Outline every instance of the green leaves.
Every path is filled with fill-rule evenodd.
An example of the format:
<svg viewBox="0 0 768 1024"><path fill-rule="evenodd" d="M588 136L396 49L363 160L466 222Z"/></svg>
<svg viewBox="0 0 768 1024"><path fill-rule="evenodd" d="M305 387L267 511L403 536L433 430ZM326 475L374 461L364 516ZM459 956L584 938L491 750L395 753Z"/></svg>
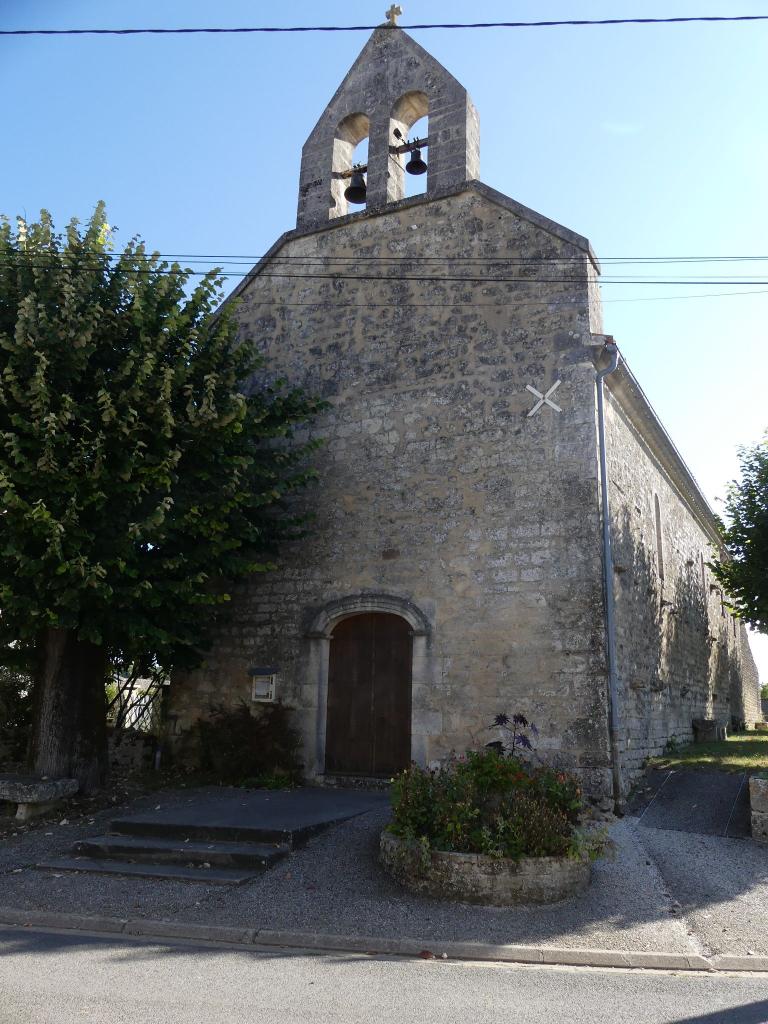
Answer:
<svg viewBox="0 0 768 1024"><path fill-rule="evenodd" d="M712 562L712 571L728 593L733 611L758 631L768 632L768 437L751 448L740 449L741 480L733 482L729 488L725 503L727 525L722 525L722 536L729 558Z"/></svg>
<svg viewBox="0 0 768 1024"><path fill-rule="evenodd" d="M306 459L316 444L292 445L291 432L321 409L322 403L283 386L257 386L246 396L243 384L259 379L260 363L250 339L237 339L229 309L215 310L221 296L214 271L187 293L188 273L149 254L136 238L120 253L111 251L111 232L101 203L83 229L74 219L61 236L44 210L38 223L0 221L0 591L0 644L35 643L42 624L70 628L127 656L148 655L164 667L194 661L227 598L228 583L250 573L270 570L279 542L300 532L304 523L284 511L285 498L314 477Z"/></svg>

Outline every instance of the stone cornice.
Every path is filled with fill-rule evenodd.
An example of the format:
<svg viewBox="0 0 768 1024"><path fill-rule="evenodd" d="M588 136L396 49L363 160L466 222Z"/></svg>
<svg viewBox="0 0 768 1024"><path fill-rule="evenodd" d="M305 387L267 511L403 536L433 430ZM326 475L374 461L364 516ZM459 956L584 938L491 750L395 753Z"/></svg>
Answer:
<svg viewBox="0 0 768 1024"><path fill-rule="evenodd" d="M716 515L709 504L700 487L626 362L622 356L615 372L605 379L606 390L609 396L619 407L635 430L649 452L664 472L694 516L701 527L722 555L724 552Z"/></svg>

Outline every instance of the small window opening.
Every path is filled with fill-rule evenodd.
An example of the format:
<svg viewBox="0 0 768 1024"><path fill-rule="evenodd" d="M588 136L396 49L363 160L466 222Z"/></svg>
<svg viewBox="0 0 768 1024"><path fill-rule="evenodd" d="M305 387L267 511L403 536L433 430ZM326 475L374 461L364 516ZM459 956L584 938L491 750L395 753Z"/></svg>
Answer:
<svg viewBox="0 0 768 1024"><path fill-rule="evenodd" d="M662 525L659 500L658 495L654 495L654 504L658 568L658 573L660 580L664 581L664 564L663 541Z"/></svg>

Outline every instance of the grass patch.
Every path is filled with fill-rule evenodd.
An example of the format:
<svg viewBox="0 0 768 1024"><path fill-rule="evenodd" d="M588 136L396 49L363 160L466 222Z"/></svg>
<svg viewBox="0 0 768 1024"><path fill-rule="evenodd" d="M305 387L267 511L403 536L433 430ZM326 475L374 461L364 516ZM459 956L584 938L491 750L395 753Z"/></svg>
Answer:
<svg viewBox="0 0 768 1024"><path fill-rule="evenodd" d="M734 772L746 771L750 773L768 770L768 733L742 733L728 738L724 741L695 744L681 748L649 760L649 765L658 768L708 768Z"/></svg>

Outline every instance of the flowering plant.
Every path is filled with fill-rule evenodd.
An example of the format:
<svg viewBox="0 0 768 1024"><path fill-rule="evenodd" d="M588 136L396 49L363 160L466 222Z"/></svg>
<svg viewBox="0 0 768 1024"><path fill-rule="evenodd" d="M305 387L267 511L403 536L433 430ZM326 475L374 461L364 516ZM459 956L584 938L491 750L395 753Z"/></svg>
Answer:
<svg viewBox="0 0 768 1024"><path fill-rule="evenodd" d="M538 729L534 724L529 722L525 716L519 713L513 714L511 718L504 712L496 715L490 728L498 727L505 731L510 740L508 744L501 743L502 751L510 756L515 757L517 751L522 749L533 751L533 744L530 737L538 738Z"/></svg>
<svg viewBox="0 0 768 1024"><path fill-rule="evenodd" d="M535 753L531 739L539 736L536 727L521 714L498 714L490 727L504 729L509 742L496 741L479 751L469 751L430 771L413 764L394 779L392 793L393 819L388 828L395 835L415 842L426 855L431 850L477 853L515 859L525 856L595 856L605 851L604 836L596 843L578 829L582 804L579 781L570 774L519 756L523 750Z"/></svg>

